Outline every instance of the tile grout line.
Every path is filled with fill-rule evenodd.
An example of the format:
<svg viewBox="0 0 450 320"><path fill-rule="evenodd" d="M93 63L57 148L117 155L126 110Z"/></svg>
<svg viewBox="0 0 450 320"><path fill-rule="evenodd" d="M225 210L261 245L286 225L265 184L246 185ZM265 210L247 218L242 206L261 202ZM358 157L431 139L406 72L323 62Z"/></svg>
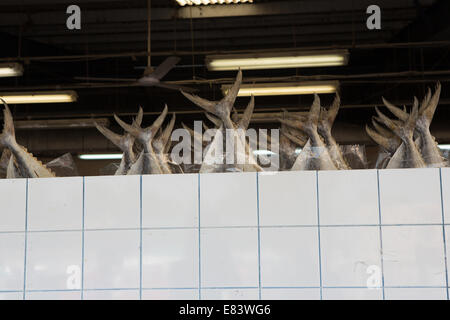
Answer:
<svg viewBox="0 0 450 320"><path fill-rule="evenodd" d="M441 205L442 223L443 236L444 254L445 275L446 285L446 295L448 301L449 299L449 290L448 271L447 250L446 236L445 227L445 219L444 208L443 191L442 170L442 168L439 168L440 188Z"/></svg>
<svg viewBox="0 0 450 320"><path fill-rule="evenodd" d="M143 178L141 174L140 176L140 204L139 202L140 208L140 237L140 250L139 264L140 268L139 291L139 300L142 300L142 290L143 270L143 233L142 229L143 223L143 185L142 180Z"/></svg>
<svg viewBox="0 0 450 320"><path fill-rule="evenodd" d="M277 290L286 289L320 289L320 286L263 286L260 288L265 289ZM446 289L446 286L387 286L384 288L397 289ZM144 287L142 289L143 291L162 290L197 290L197 287L152 287L148 288ZM210 287L203 287L203 289L212 290L216 290L220 289L224 290L243 289L258 289L258 287L253 286L242 286L218 287L212 286ZM85 291L137 291L140 289L137 287L135 288L95 288L85 289ZM80 289L32 289L27 291L28 293L33 292L80 292ZM367 289L367 286L323 286L323 288L328 289ZM0 293L22 293L22 290L0 290Z"/></svg>
<svg viewBox="0 0 450 320"><path fill-rule="evenodd" d="M342 228L375 227L407 227L414 226L418 227L425 226L450 226L450 223L422 223L417 224L365 224L357 225L359 224L351 225L327 225L321 224L320 228ZM285 228L317 228L317 223L312 225L262 225L259 227L262 229ZM42 233L53 233L76 232L83 232L82 228L78 229L71 229L49 230L28 230L27 234ZM257 225L240 225L234 226L217 226L201 227L205 229L253 229L257 227ZM193 230L198 229L198 225L194 227L143 227L142 230ZM84 231L89 232L116 231L138 231L141 229L137 227L135 228L116 228L94 229L85 228ZM24 231L0 231L0 234L24 234Z"/></svg>
<svg viewBox="0 0 450 320"><path fill-rule="evenodd" d="M379 225L380 248L381 267L382 285L382 296L384 301L385 299L385 290L384 271L384 254L383 249L382 232L382 228L381 207L381 201L380 186L379 171L377 168L377 189L378 205Z"/></svg>
<svg viewBox="0 0 450 320"><path fill-rule="evenodd" d="M26 191L25 212L25 229L24 238L25 236L24 243L24 266L23 285L23 300L25 300L26 296L26 280L27 260L27 251L28 231L28 186L29 180L27 177L26 182Z"/></svg>
<svg viewBox="0 0 450 320"><path fill-rule="evenodd" d="M198 185L197 191L198 193L198 300L202 300L201 291L201 219L201 206L200 208L201 202L200 185L201 181L200 177L200 173L198 173L198 181L197 179Z"/></svg>
<svg viewBox="0 0 450 320"><path fill-rule="evenodd" d="M82 182L82 250L81 271L81 300L84 300L84 269L85 243L85 178L83 175Z"/></svg>
<svg viewBox="0 0 450 320"><path fill-rule="evenodd" d="M257 221L258 249L258 292L259 300L263 299L262 298L261 291L261 246L260 217L260 205L259 184L259 174L260 173L256 172L256 184L257 190L256 188L257 194Z"/></svg>
<svg viewBox="0 0 450 320"><path fill-rule="evenodd" d="M318 249L319 269L319 275L320 295L320 300L323 300L323 293L322 272L322 266L321 247L320 226L320 218L319 197L319 182L318 171L316 171L316 199L317 219L318 239Z"/></svg>

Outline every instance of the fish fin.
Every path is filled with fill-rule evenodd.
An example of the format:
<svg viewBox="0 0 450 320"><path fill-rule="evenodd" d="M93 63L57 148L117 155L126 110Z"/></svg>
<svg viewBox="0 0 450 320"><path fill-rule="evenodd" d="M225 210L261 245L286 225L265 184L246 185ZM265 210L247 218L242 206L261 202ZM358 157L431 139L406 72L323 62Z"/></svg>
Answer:
<svg viewBox="0 0 450 320"><path fill-rule="evenodd" d="M162 125L168 113L168 107L166 104L162 112L148 129L152 130L152 132L156 132Z"/></svg>
<svg viewBox="0 0 450 320"><path fill-rule="evenodd" d="M314 93L314 100L307 117L305 118L301 116L293 116L289 119L281 118L277 118L281 123L293 128L298 129L308 134L310 134L317 131L317 127L319 122L322 109L320 105L320 99L318 95Z"/></svg>
<svg viewBox="0 0 450 320"><path fill-rule="evenodd" d="M17 173L14 157L12 154L9 159L6 173L6 177L7 179L11 179L18 178Z"/></svg>
<svg viewBox="0 0 450 320"><path fill-rule="evenodd" d="M133 122L133 125L140 126L141 126L143 118L143 109L140 105L137 116L136 117Z"/></svg>
<svg viewBox="0 0 450 320"><path fill-rule="evenodd" d="M225 96L222 100L218 101L211 101L198 97L199 96L189 94L183 91L180 92L188 99L195 104L202 108L206 111L218 117L223 121L229 121L230 114L239 91L242 81L242 72L240 68L235 81L232 86L227 92Z"/></svg>
<svg viewBox="0 0 450 320"><path fill-rule="evenodd" d="M251 99L243 114L241 119L238 124L238 128L241 129L245 130L248 128L254 109L255 104L255 100L253 94L251 95Z"/></svg>
<svg viewBox="0 0 450 320"><path fill-rule="evenodd" d="M143 129L140 128L126 123L122 120L115 114L114 113L114 117L116 121L125 131L129 133L133 136L139 139L145 138L143 136Z"/></svg>
<svg viewBox="0 0 450 320"><path fill-rule="evenodd" d="M175 125L176 116L174 112L169 123L163 131L162 135L161 137L164 148L164 153L168 152L168 150L170 147L170 138L173 131L173 129Z"/></svg>
<svg viewBox="0 0 450 320"><path fill-rule="evenodd" d="M307 135L302 131L301 130L290 127L289 127L282 125L281 130L287 132L292 134L290 135L293 135L297 137L306 143L308 139Z"/></svg>
<svg viewBox="0 0 450 320"><path fill-rule="evenodd" d="M163 111L149 128L141 128L140 126L132 125L126 123L122 120L114 113L114 117L117 123L126 131L136 138L140 140L140 142L144 144L149 142L156 134L160 128L168 112L168 108L166 104Z"/></svg>
<svg viewBox="0 0 450 320"><path fill-rule="evenodd" d="M13 140L15 143L15 132L13 119L12 114L7 104L4 100L0 98L0 101L3 103L4 107L3 114L4 112L4 124L2 133L0 135L0 147L8 147L8 146Z"/></svg>
<svg viewBox="0 0 450 320"><path fill-rule="evenodd" d="M17 144L15 137L15 133L13 120L11 112L7 104L4 100L0 98L1 101L4 105L4 124L3 131L0 135L0 147L9 147L13 144ZM29 158L32 163L30 166L30 170L36 173L37 177L50 176L55 176L55 174L49 169L31 153L23 146L17 145L21 148L28 154Z"/></svg>
<svg viewBox="0 0 450 320"><path fill-rule="evenodd" d="M410 114L405 124L401 130L405 136L412 139L416 125L416 124L418 117L419 103L418 99L414 96L414 101L412 109Z"/></svg>
<svg viewBox="0 0 450 320"><path fill-rule="evenodd" d="M427 92L422 101L419 110L419 115L423 114L423 113L428 105L431 99L432 95L431 89L429 86L427 89Z"/></svg>
<svg viewBox="0 0 450 320"><path fill-rule="evenodd" d="M123 151L124 146L123 145L123 140L122 142L123 137L115 133L104 126L102 125L100 125L96 122L94 122L95 125L98 131L101 133L109 140L120 149Z"/></svg>
<svg viewBox="0 0 450 320"><path fill-rule="evenodd" d="M239 67L239 70L234 83L233 85L228 91L226 95L220 102L218 105L222 106L227 110L216 110L222 113L224 112L230 114L231 110L234 105L236 99L239 92L242 81L242 71Z"/></svg>
<svg viewBox="0 0 450 320"><path fill-rule="evenodd" d="M295 129L300 129L298 130L304 131L305 129L305 123L302 121L295 119L288 119L278 118L277 120L281 123Z"/></svg>
<svg viewBox="0 0 450 320"><path fill-rule="evenodd" d="M390 137L395 136L395 134L387 128L381 125L382 122L380 118L375 116L373 117L372 118L372 124L377 132L387 138L392 138Z"/></svg>
<svg viewBox="0 0 450 320"><path fill-rule="evenodd" d="M439 101L441 90L441 85L439 81L436 85L436 88L434 93L430 99L429 98L429 103L424 107L420 108L422 109L421 115L422 113L427 119L430 123L431 123Z"/></svg>
<svg viewBox="0 0 450 320"><path fill-rule="evenodd" d="M196 95L193 95L185 92L181 90L180 92L189 100L198 106L202 108L206 111L210 113L215 113L215 106L217 103L217 102L204 99Z"/></svg>
<svg viewBox="0 0 450 320"><path fill-rule="evenodd" d="M318 124L320 118L320 114L321 110L320 100L319 96L315 93L314 96L314 100L309 112L308 117L308 126L310 126L312 128L316 128Z"/></svg>
<svg viewBox="0 0 450 320"><path fill-rule="evenodd" d="M56 177L56 174L49 168L48 168L30 152L24 147L19 145L19 147L23 149L23 151L27 153L33 163L30 165L30 169L35 173L37 178L46 177Z"/></svg>
<svg viewBox="0 0 450 320"><path fill-rule="evenodd" d="M222 125L222 121L218 118L214 116L210 113L205 113L206 118L212 122L216 127L216 128L221 126Z"/></svg>
<svg viewBox="0 0 450 320"><path fill-rule="evenodd" d="M327 112L327 118L328 124L331 128L333 125L338 113L340 106L341 101L338 93L336 93L335 99L330 107Z"/></svg>
<svg viewBox="0 0 450 320"><path fill-rule="evenodd" d="M370 128L367 124L365 128L367 133L377 144L378 144L384 148L384 149L389 150L389 139L386 137L380 134L376 131L371 128Z"/></svg>
<svg viewBox="0 0 450 320"><path fill-rule="evenodd" d="M321 107L320 110L319 123L323 121L326 121L327 119L327 109L325 107Z"/></svg>
<svg viewBox="0 0 450 320"><path fill-rule="evenodd" d="M194 141L194 144L196 140L201 145L203 145L203 141L200 134L200 139L196 133L195 135L195 131L186 125L187 124L181 123L182 127L189 132ZM192 150L194 150L194 145L191 145Z"/></svg>
<svg viewBox="0 0 450 320"><path fill-rule="evenodd" d="M287 131L281 131L281 134L287 138L294 143L302 147L306 144L306 140L302 140L304 139L299 137L301 136L296 136Z"/></svg>
<svg viewBox="0 0 450 320"><path fill-rule="evenodd" d="M181 123L182 127L186 130L192 135L193 135L194 131L193 129L192 129L184 123L182 121Z"/></svg>
<svg viewBox="0 0 450 320"><path fill-rule="evenodd" d="M376 108L377 113L385 125L395 133L398 137L402 139L402 141L412 140L414 133L418 116L418 107L419 103L416 97L414 97L414 101L411 113L409 114L408 118L404 124L400 125L396 123L383 114Z"/></svg>
<svg viewBox="0 0 450 320"><path fill-rule="evenodd" d="M383 97L382 96L383 103L388 109L393 114L398 118L403 121L405 121L407 120L409 115L408 114L405 110L403 110L391 103Z"/></svg>
<svg viewBox="0 0 450 320"><path fill-rule="evenodd" d="M375 107L376 112L381 122L388 128L395 133L399 126L391 119L381 112L378 108L379 107Z"/></svg>

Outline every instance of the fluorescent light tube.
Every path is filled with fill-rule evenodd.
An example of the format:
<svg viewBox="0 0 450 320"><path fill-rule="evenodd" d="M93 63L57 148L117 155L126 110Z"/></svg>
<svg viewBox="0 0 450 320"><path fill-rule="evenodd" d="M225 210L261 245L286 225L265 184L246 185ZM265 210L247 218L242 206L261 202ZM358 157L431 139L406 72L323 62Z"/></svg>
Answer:
<svg viewBox="0 0 450 320"><path fill-rule="evenodd" d="M0 65L0 77L14 77L21 76L23 73L23 68L21 64L15 63L3 63L1 64Z"/></svg>
<svg viewBox="0 0 450 320"><path fill-rule="evenodd" d="M95 123L104 126L109 126L109 118L95 118L97 119L86 118L82 119L78 118L79 119L62 119L40 120L22 120L14 121L14 125L16 129L29 130L33 130L37 129L41 130L50 129L74 129L95 128Z"/></svg>
<svg viewBox="0 0 450 320"><path fill-rule="evenodd" d="M77 95L75 91L51 91L47 92L24 92L4 93L0 93L0 97L4 100L9 104L23 104L46 103L64 103L73 102L77 100Z"/></svg>
<svg viewBox="0 0 450 320"><path fill-rule="evenodd" d="M271 53L232 55L212 55L206 56L205 60L208 70L217 71L238 70L239 68L243 70L266 69L302 68L311 67L340 66L348 64L348 50L336 50L328 51L318 51L312 52L300 51Z"/></svg>
<svg viewBox="0 0 450 320"><path fill-rule="evenodd" d="M195 5L201 5L220 4L228 4L247 3L253 3L253 0L176 0L179 5L181 6L190 5L190 6Z"/></svg>
<svg viewBox="0 0 450 320"><path fill-rule="evenodd" d="M255 155L275 155L275 153L271 151L267 150L254 150L253 153Z"/></svg>
<svg viewBox="0 0 450 320"><path fill-rule="evenodd" d="M242 85L237 96L266 96L289 95L300 95L318 93L316 94L335 93L339 87L339 81L314 81L312 82L288 83L278 83L246 84ZM224 96L232 85L222 85L222 89Z"/></svg>
<svg viewBox="0 0 450 320"><path fill-rule="evenodd" d="M87 160L103 160L118 159L122 159L123 154L84 154L77 156L80 158L78 159Z"/></svg>
<svg viewBox="0 0 450 320"><path fill-rule="evenodd" d="M442 150L450 150L450 144L439 144L438 147Z"/></svg>

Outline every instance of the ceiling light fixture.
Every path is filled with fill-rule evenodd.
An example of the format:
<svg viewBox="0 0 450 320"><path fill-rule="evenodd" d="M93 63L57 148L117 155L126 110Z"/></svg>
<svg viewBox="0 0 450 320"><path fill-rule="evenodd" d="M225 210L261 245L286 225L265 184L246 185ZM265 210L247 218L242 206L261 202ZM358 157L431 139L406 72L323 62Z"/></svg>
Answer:
<svg viewBox="0 0 450 320"><path fill-rule="evenodd" d="M253 0L176 0L179 5L181 6L190 5L188 6L197 5L202 5L221 4L228 4L247 3L253 3Z"/></svg>
<svg viewBox="0 0 450 320"><path fill-rule="evenodd" d="M21 76L23 73L23 68L21 64L17 63L3 63L1 64L0 65L0 77L14 77Z"/></svg>
<svg viewBox="0 0 450 320"><path fill-rule="evenodd" d="M123 154L82 154L77 157L82 160L105 160L118 159L122 159Z"/></svg>
<svg viewBox="0 0 450 320"><path fill-rule="evenodd" d="M40 120L22 120L14 121L15 128L22 130L33 130L37 129L41 130L52 129L76 129L95 128L95 123L107 127L110 123L108 118L99 118L93 119L89 118L77 119L62 119Z"/></svg>
<svg viewBox="0 0 450 320"><path fill-rule="evenodd" d="M251 54L212 55L206 56L205 60L208 70L215 71L219 71L238 70L239 68L243 70L268 69L300 68L315 67L340 66L348 64L348 56L349 54L347 50L324 50L322 51L296 51L271 53Z"/></svg>
<svg viewBox="0 0 450 320"><path fill-rule="evenodd" d="M4 100L9 104L24 104L47 103L65 103L72 102L76 101L78 97L75 91L52 91L48 92L25 92L3 93L0 92L0 98Z"/></svg>
<svg viewBox="0 0 450 320"><path fill-rule="evenodd" d="M265 156L270 155L275 155L275 153L271 151L267 150L254 150L253 153L255 155L261 155Z"/></svg>
<svg viewBox="0 0 450 320"><path fill-rule="evenodd" d="M278 83L246 84L242 85L237 96L266 96L289 95L301 95L318 93L317 94L335 93L339 87L339 81L315 81L313 82L287 83ZM231 86L232 85L222 85L222 90L225 96Z"/></svg>

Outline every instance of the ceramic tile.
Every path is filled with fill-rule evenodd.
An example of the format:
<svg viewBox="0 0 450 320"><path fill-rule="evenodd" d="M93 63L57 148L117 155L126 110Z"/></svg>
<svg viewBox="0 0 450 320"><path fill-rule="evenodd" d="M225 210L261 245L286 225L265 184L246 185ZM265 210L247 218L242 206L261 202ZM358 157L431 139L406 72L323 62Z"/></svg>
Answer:
<svg viewBox="0 0 450 320"><path fill-rule="evenodd" d="M374 279L381 287L381 263L380 250L379 227L322 227L321 232L322 278L324 286L365 286L373 283Z"/></svg>
<svg viewBox="0 0 450 320"><path fill-rule="evenodd" d="M85 246L84 289L107 289L114 288L118 289L139 288L140 272L140 252L139 248L140 244L140 235L138 230L116 230L112 231L89 231L85 232Z"/></svg>
<svg viewBox="0 0 450 320"><path fill-rule="evenodd" d="M259 179L260 226L292 225L317 225L316 176L315 171L299 171L297 172L268 172L259 174Z"/></svg>
<svg viewBox="0 0 450 320"><path fill-rule="evenodd" d="M353 288L323 288L323 300L382 300L382 289Z"/></svg>
<svg viewBox="0 0 450 320"><path fill-rule="evenodd" d="M151 228L158 227L198 227L198 174L186 174L180 175L176 175L146 175L142 177L143 191L143 227L147 227Z"/></svg>
<svg viewBox="0 0 450 320"><path fill-rule="evenodd" d="M55 178L33 179L29 179L28 204L28 230L82 230L83 188L83 177L67 177L65 178Z"/></svg>
<svg viewBox="0 0 450 320"><path fill-rule="evenodd" d="M341 170L337 171L320 171L318 179L319 185L319 198L320 220L321 225L353 225L376 224L380 223L379 222L377 174L376 170L360 170L344 171Z"/></svg>
<svg viewBox="0 0 450 320"><path fill-rule="evenodd" d="M24 270L25 237L23 233L6 233L0 235L0 291L8 291L23 290Z"/></svg>
<svg viewBox="0 0 450 320"><path fill-rule="evenodd" d="M143 300L198 300L198 289L170 289L166 290L144 290L142 295Z"/></svg>
<svg viewBox="0 0 450 320"><path fill-rule="evenodd" d="M54 291L46 292L48 291L44 292L27 292L26 296L26 300L81 300L81 293L80 291L76 292L68 291Z"/></svg>
<svg viewBox="0 0 450 320"><path fill-rule="evenodd" d="M139 300L139 290L95 290L93 291L85 291L83 295L83 299L86 300Z"/></svg>
<svg viewBox="0 0 450 320"><path fill-rule="evenodd" d="M202 287L258 287L258 241L256 228L234 228L232 229L209 229L201 231L201 257Z"/></svg>
<svg viewBox="0 0 450 320"><path fill-rule="evenodd" d="M198 230L192 229L177 229L173 230L145 230L143 233L143 252L142 256L143 266L143 288L149 288L194 287L198 286L199 265L198 254Z"/></svg>
<svg viewBox="0 0 450 320"><path fill-rule="evenodd" d="M54 290L81 289L82 251L82 233L78 231L66 231L64 232L49 232L29 233L28 236L26 290Z"/></svg>
<svg viewBox="0 0 450 320"><path fill-rule="evenodd" d="M391 226L382 228L383 236L384 270L385 286L445 286L445 270L444 259L443 232L441 226Z"/></svg>
<svg viewBox="0 0 450 320"><path fill-rule="evenodd" d="M441 199L440 192L439 169L401 169L396 170L380 170L380 202L382 221L383 224L409 224L442 223Z"/></svg>
<svg viewBox="0 0 450 320"><path fill-rule="evenodd" d="M385 288L385 295L387 300L447 300L447 292L446 288Z"/></svg>
<svg viewBox="0 0 450 320"><path fill-rule="evenodd" d="M258 289L202 289L202 299L205 300L258 300L259 293Z"/></svg>
<svg viewBox="0 0 450 320"><path fill-rule="evenodd" d="M119 181L118 177L110 176L105 176L101 177L85 177L85 229L92 229L121 228L139 228L140 224L140 176L121 176Z"/></svg>
<svg viewBox="0 0 450 320"><path fill-rule="evenodd" d="M256 173L217 173L213 174L200 174L200 216L202 227L221 226L257 226L257 184Z"/></svg>
<svg viewBox="0 0 450 320"><path fill-rule="evenodd" d="M320 288L306 288L302 289L294 288L282 288L270 289L262 288L262 299L265 300L320 300Z"/></svg>
<svg viewBox="0 0 450 320"><path fill-rule="evenodd" d="M263 287L296 286L319 286L320 282L318 248L318 234L317 227L284 227L282 228L263 228L261 231L261 282Z"/></svg>
<svg viewBox="0 0 450 320"><path fill-rule="evenodd" d="M0 202L3 207L0 211L0 232L7 231L25 231L26 196L26 179L0 179Z"/></svg>

